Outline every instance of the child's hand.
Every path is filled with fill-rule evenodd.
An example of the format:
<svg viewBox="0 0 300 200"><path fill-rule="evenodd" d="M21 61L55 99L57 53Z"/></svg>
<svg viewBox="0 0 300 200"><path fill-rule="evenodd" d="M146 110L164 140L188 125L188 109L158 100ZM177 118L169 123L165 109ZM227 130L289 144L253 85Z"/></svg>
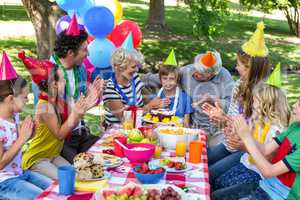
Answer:
<svg viewBox="0 0 300 200"><path fill-rule="evenodd" d="M235 131L240 137L240 138L244 139L248 137L249 136L251 136L251 132L249 127L246 121L242 115L237 115L239 116L233 117L233 126Z"/></svg>
<svg viewBox="0 0 300 200"><path fill-rule="evenodd" d="M158 97L154 98L150 103L149 102L151 109L155 109L168 107L170 103L170 99L166 98L167 99L162 99Z"/></svg>
<svg viewBox="0 0 300 200"><path fill-rule="evenodd" d="M26 143L27 140L30 139L33 132L34 123L32 118L31 116L27 116L21 125L19 131L19 139L23 144Z"/></svg>

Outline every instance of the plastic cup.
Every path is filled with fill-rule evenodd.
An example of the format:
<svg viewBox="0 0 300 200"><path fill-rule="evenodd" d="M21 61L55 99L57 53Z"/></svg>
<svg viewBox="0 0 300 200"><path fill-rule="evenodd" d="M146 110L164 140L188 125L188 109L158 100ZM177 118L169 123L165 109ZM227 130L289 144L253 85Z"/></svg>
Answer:
<svg viewBox="0 0 300 200"><path fill-rule="evenodd" d="M62 166L58 167L58 173L59 189L59 193L63 195L72 195L74 192L75 177L75 173L76 171L74 167L69 165L65 165L67 166Z"/></svg>
<svg viewBox="0 0 300 200"><path fill-rule="evenodd" d="M119 157L124 157L124 149L117 143L114 141L117 139L119 141L123 144L126 145L127 143L127 138L125 137L114 137L113 142L114 140L113 145L114 143L114 154Z"/></svg>
<svg viewBox="0 0 300 200"><path fill-rule="evenodd" d="M184 141L178 141L176 144L176 156L181 157L185 157L186 151L186 142Z"/></svg>
<svg viewBox="0 0 300 200"><path fill-rule="evenodd" d="M201 162L202 149L203 145L201 141L191 141L189 147L189 161L192 163L197 164Z"/></svg>

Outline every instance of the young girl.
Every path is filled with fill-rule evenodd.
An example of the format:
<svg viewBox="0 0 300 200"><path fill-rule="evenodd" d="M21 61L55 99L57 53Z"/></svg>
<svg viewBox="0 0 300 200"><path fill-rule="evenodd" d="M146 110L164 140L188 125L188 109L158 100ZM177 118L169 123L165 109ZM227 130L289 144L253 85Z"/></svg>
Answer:
<svg viewBox="0 0 300 200"><path fill-rule="evenodd" d="M33 81L38 85L40 92L39 100L36 109L35 118L36 116L36 134L30 143L28 148L25 153L22 160L22 165L23 169L29 169L40 173L52 179L57 179L57 167L70 164L70 163L60 156L61 151L63 147L64 141L70 134L72 130L78 123L88 109L95 105L99 97L101 90L97 90L97 88L90 88L90 92L86 97L81 94L79 100L75 103L71 113L65 113L66 106L62 99L65 88L65 82L63 72L55 65L49 61L41 61L26 57L24 53L20 53L19 56L23 61L27 69L28 69L32 76Z"/></svg>
<svg viewBox="0 0 300 200"><path fill-rule="evenodd" d="M281 132L281 130L287 127L289 123L290 115L287 98L283 91L276 87L264 84L260 84L253 92L253 113L251 119L250 125L253 138L260 144L266 144L268 143ZM213 186L216 191L213 194L213 199L219 199L226 198L237 199L239 198L238 194L242 194L239 191L248 184L257 184L261 178L261 174L257 168L253 159L248 153L244 153L239 164L233 167L215 180L215 184Z"/></svg>
<svg viewBox="0 0 300 200"><path fill-rule="evenodd" d="M0 83L0 157L0 199L26 199L30 200L34 199L53 182L49 179L39 174L28 170L23 172L21 166L21 148L27 141L32 136L34 124L32 118L28 115L20 127L17 126L14 113L22 112L27 100L28 88L26 85L26 81L20 77L12 80L1 80Z"/></svg>
<svg viewBox="0 0 300 200"><path fill-rule="evenodd" d="M236 68L240 76L240 80L237 81L232 93L232 97L229 109L226 115L217 101L214 106L208 103L204 103L202 107L212 121L222 122L226 124L230 116L235 116L242 113L245 119L249 119L252 114L253 104L253 89L258 83L266 78L269 73L270 69L268 55L268 50L264 43L264 31L263 33L264 26L262 22L257 24L257 29L249 41L244 44L237 54L237 64ZM242 153L241 151L237 151L237 148L228 143L225 138L223 143L212 148L208 149L208 159L210 178L210 183L213 184L215 179L229 169L239 163Z"/></svg>
<svg viewBox="0 0 300 200"><path fill-rule="evenodd" d="M290 125L286 131L284 131L270 142L266 144L257 143L253 138L250 130L245 119L241 116L236 117L233 122L234 128L244 143L247 150L252 157L257 167L264 178L254 187L243 195L247 198L243 199L258 200L268 200L272 199L281 200L296 200L300 199L300 186L299 182L300 172L300 119L300 99L293 105L293 113L295 122ZM274 156L271 162L266 158L274 153Z"/></svg>
<svg viewBox="0 0 300 200"><path fill-rule="evenodd" d="M159 70L159 76L162 86L162 87L159 91L157 96L162 99L164 99L167 101L164 101L165 105L169 110L174 112L176 116L182 119L183 119L183 123L184 127L189 127L190 123L190 115L193 111L192 105L192 101L191 99L178 85L180 77L179 78L179 73L176 67L169 65L162 65Z"/></svg>

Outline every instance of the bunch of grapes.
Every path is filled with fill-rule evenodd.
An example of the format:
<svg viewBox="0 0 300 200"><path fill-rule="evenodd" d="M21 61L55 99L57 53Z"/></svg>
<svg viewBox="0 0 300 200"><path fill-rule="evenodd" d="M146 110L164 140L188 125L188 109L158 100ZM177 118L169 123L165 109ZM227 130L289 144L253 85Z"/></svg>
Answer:
<svg viewBox="0 0 300 200"><path fill-rule="evenodd" d="M167 187L169 188L164 188L161 193L160 199L163 200L181 200L181 198L179 194L171 187Z"/></svg>
<svg viewBox="0 0 300 200"><path fill-rule="evenodd" d="M160 200L160 191L156 189L150 189L149 191L148 189L147 196L147 200Z"/></svg>

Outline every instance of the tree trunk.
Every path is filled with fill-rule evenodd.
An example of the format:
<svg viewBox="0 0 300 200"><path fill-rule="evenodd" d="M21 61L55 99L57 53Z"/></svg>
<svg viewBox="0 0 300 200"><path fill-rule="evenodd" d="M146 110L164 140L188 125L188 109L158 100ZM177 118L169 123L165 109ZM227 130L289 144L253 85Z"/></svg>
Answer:
<svg viewBox="0 0 300 200"><path fill-rule="evenodd" d="M167 29L165 19L165 13L164 4L164 0L150 0L149 9L149 13L146 29L156 31L166 31Z"/></svg>
<svg viewBox="0 0 300 200"><path fill-rule="evenodd" d="M21 0L27 12L28 16L29 16L34 27L35 31L37 46L37 54L39 59L45 59L49 58L53 51L56 36L55 29L55 25L57 21L64 13L57 5L56 3L51 2L48 0Z"/></svg>
<svg viewBox="0 0 300 200"><path fill-rule="evenodd" d="M289 27L291 34L296 35L294 36L300 37L300 21L299 10L297 9L292 9L286 8L285 10L284 8L284 13L287 19L289 26Z"/></svg>

